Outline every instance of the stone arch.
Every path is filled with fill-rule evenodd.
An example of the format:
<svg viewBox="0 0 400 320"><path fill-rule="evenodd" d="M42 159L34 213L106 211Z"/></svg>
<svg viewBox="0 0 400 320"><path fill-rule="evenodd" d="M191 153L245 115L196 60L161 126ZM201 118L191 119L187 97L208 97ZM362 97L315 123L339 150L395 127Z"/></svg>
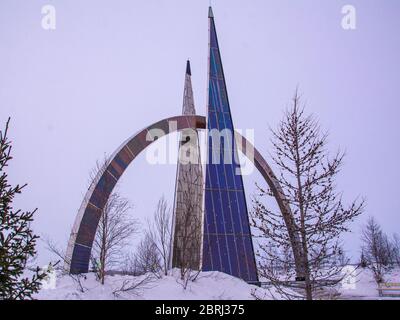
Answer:
<svg viewBox="0 0 400 320"><path fill-rule="evenodd" d="M84 198L75 220L71 233L66 254L67 269L71 273L88 273L91 251L100 215L108 198L119 179L132 161L155 140L153 139L147 139L148 135L152 136L152 132L163 132L164 135L186 129L206 129L206 118L202 116L177 116L162 120L140 131L124 142L110 158L104 169L99 172L89 188ZM273 192L286 224L293 248L297 249L298 240L297 235L289 206L286 201L278 181L272 170L266 161L258 151L242 136L236 133L236 139L239 150L246 154L249 152L254 152L254 157L250 157L254 164L261 174ZM294 249L295 261L298 261L297 256L298 252Z"/></svg>

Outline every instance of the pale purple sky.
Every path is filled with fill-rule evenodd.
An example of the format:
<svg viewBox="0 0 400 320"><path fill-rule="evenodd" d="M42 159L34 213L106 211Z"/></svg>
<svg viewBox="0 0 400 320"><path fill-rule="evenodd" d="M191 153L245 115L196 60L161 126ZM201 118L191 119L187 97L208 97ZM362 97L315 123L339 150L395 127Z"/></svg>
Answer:
<svg viewBox="0 0 400 320"><path fill-rule="evenodd" d="M9 168L11 183L29 183L28 187L15 203L23 209L39 208L34 225L35 232L49 236L65 248L73 221L87 187L88 172L105 153L110 154L126 139L140 129L162 118L179 114L181 110L186 58L191 58L195 100L198 113L204 115L206 109L208 24L207 15L209 1L163 0L154 1L0 0L0 122L3 127L8 116L12 116L11 131L14 159ZM330 146L333 151L340 146L348 152L338 185L348 199L364 195L367 199L366 215L353 225L354 234L346 237L346 247L353 256L358 255L360 226L368 215L374 215L388 233L399 232L399 148L400 36L400 2L396 0L349 0L345 1L295 0L214 0L213 5L234 122L237 128L255 128L255 144L268 160L269 138L268 126L276 126L297 85L307 100L308 111L317 114L323 127L330 131ZM159 197L163 194L172 202L176 166L149 166L143 154L130 167L121 181L120 190L135 206L134 213L141 217L151 214ZM346 31L341 28L341 8L348 3L357 8L357 30ZM41 28L41 7L47 4L55 5L57 15L56 31L46 31ZM248 196L255 192L254 181L262 181L258 173L245 178ZM50 257L41 244L39 261L43 263Z"/></svg>

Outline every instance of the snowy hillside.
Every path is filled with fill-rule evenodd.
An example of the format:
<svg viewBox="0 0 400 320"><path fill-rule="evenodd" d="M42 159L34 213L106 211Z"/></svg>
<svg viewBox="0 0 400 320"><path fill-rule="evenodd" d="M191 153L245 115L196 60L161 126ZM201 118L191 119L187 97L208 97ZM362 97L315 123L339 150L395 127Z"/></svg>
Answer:
<svg viewBox="0 0 400 320"><path fill-rule="evenodd" d="M81 292L77 283L70 277L66 275L57 278L55 289L43 289L34 297L37 299L49 299L54 300L63 299L87 299L91 300L104 299L134 299L157 300L229 300L233 299L244 300L250 300L255 298L251 294L254 289L261 290L262 294L271 296L268 290L249 285L246 282L223 273L215 272L201 273L195 282L189 282L185 290L182 283L179 279L179 275L176 271L171 274L160 279L154 279L129 292L122 292L114 294L115 291L121 288L125 281L126 284L140 282L144 277L121 276L119 275L107 277L104 286L97 282L93 273L87 275L86 280L82 280L82 285L86 292Z"/></svg>
<svg viewBox="0 0 400 320"><path fill-rule="evenodd" d="M171 275L141 283L137 288L126 292L119 291L125 284L125 288L143 281L145 277L137 277L116 275L107 277L104 285L100 284L92 273L86 275L86 279L82 279L81 283L84 292L79 289L80 285L68 275L58 276L53 286L47 289L43 288L35 297L36 299L57 300L112 300L116 299L149 300L251 300L255 299L252 294L256 289L256 295L265 299L279 299L279 295L274 288L265 289L250 285L241 280L220 272L201 272L195 282L189 282L186 289L179 278L179 270L174 270ZM339 284L336 289L340 295L337 299L383 299L378 296L377 287L369 270L358 270L355 277L355 287L348 288ZM387 277L387 282L400 282L400 270L396 270Z"/></svg>
<svg viewBox="0 0 400 320"><path fill-rule="evenodd" d="M347 288L343 287L339 288L340 293L342 299L352 299L359 300L357 299L368 300L377 300L375 299L383 300L400 299L400 297L396 298L389 298L387 297L383 298L379 297L376 284L373 278L373 275L371 271L365 269L357 272L356 271L355 284L354 288ZM385 276L386 282L391 283L400 283L400 269L396 269L391 272Z"/></svg>

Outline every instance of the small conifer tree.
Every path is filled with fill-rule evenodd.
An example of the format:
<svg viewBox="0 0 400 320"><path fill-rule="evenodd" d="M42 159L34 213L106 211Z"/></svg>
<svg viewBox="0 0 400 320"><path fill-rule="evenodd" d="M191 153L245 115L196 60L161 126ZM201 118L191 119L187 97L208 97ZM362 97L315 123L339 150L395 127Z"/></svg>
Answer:
<svg viewBox="0 0 400 320"><path fill-rule="evenodd" d="M16 195L20 194L25 185L11 186L7 179L7 174L5 171L11 158L11 143L8 139L7 135L10 120L8 120L4 131L0 131L0 300L14 300L31 299L33 294L39 290L42 279L47 275L38 268L32 270L28 270L27 265L28 261L36 255L35 245L38 238L33 232L30 226L36 211L28 212L13 209L12 203ZM28 273L33 272L33 275Z"/></svg>

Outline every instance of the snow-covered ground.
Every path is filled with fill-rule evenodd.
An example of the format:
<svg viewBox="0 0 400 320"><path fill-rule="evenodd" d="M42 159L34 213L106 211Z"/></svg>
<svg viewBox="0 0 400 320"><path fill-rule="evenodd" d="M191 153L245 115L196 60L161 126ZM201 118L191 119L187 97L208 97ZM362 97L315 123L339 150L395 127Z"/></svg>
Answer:
<svg viewBox="0 0 400 320"><path fill-rule="evenodd" d="M122 276L118 275L107 277L104 286L97 281L94 274L87 274L86 279L82 279L82 285L84 292L80 290L77 282L67 275L57 276L57 281L47 289L43 288L35 297L36 299L65 300L77 299L98 300L122 299L147 300L250 300L255 299L252 293L256 290L257 296L266 299L276 299L280 296L273 288L265 289L250 285L241 280L219 272L201 272L195 282L189 282L185 290L179 278L179 270L174 270L171 274L160 279L154 279L145 283L132 291L115 293L125 282L125 286L142 281L143 277ZM340 293L339 299L381 299L378 294L377 287L369 270L358 270L355 274L355 280L352 285L343 286L339 285L337 289ZM386 277L388 282L400 282L400 270L396 270Z"/></svg>
<svg viewBox="0 0 400 320"><path fill-rule="evenodd" d="M241 280L220 272L201 272L195 282L188 282L186 290L179 278L179 271L175 270L171 275L165 276L160 279L154 279L147 283L130 292L124 292L116 295L112 293L121 288L124 282L135 283L141 281L143 277L122 276L118 275L106 277L105 285L101 285L95 278L95 274L87 274L86 279L82 280L82 285L85 289L85 292L81 292L77 283L69 275L58 276L55 289L43 289L34 297L37 299L65 300L66 299L86 299L90 300L107 299L133 299L156 300L230 300L234 299L243 300L250 300L255 298L251 295L253 290L261 290L260 294L270 295L269 291L249 284Z"/></svg>
<svg viewBox="0 0 400 320"><path fill-rule="evenodd" d="M346 289L346 286L342 286L339 290L341 294L340 298L345 299L354 299L373 300L377 299L381 300L400 299L400 297L398 298L379 297L377 286L374 280L372 272L370 270L363 269L355 271L355 281L353 288ZM396 269L391 272L385 276L385 281L388 283L400 283L400 269Z"/></svg>

